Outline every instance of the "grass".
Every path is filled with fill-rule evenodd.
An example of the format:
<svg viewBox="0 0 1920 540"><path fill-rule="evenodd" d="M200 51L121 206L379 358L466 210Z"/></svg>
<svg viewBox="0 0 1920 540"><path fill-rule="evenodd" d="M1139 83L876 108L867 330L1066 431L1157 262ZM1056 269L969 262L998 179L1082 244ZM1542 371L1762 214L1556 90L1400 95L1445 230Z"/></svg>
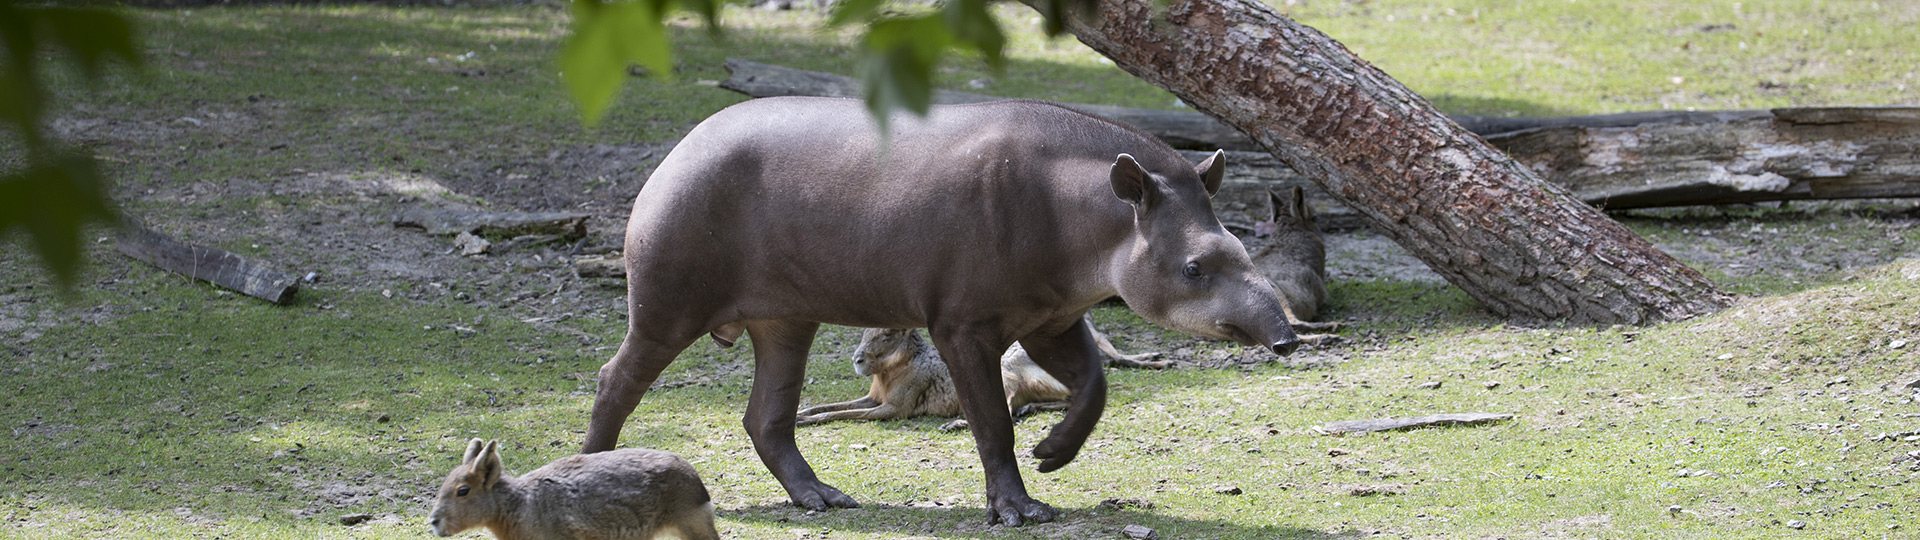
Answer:
<svg viewBox="0 0 1920 540"><path fill-rule="evenodd" d="M581 130L552 70L564 14L541 8L428 9L352 5L138 10L151 68L87 92L61 74L65 129L106 161L127 208L194 240L340 277L308 288L294 306L272 307L113 256L107 242L91 246L90 287L57 297L17 242L0 246L0 437L0 538L422 538L430 491L471 436L502 439L508 468L520 472L578 449L597 369L622 331L619 288L545 279L553 266L518 255L444 263L497 284L453 283L366 268L441 255L406 243L405 232L379 250L341 248L306 227L386 228L381 215L425 194L293 189L316 177L343 185L409 179L452 185L471 204L538 209L542 190L578 187L547 176L481 195L465 186L587 144L664 144L738 96L710 87L726 55L849 74L848 33L817 31L819 14L730 10L724 44L682 21L676 80L634 80L601 128ZM721 531L729 538L1116 538L1127 524L1151 526L1164 538L1491 537L1722 538L1728 537L1895 538L1914 534L1916 397L1899 385L1915 377L1920 231L1897 211L1806 209L1651 212L1623 218L1636 232L1673 246L1706 236L1739 239L1675 252L1748 299L1715 317L1645 328L1507 327L1453 287L1423 283L1334 281L1331 311L1352 343L1314 360L1154 372L1114 371L1109 415L1077 463L1052 475L1023 470L1034 494L1066 512L1060 522L1017 529L984 527L979 466L968 436L938 431L935 418L804 428L799 443L824 477L869 507L816 514L790 508L737 425L748 387L750 350L697 346L672 367L630 423L622 443L673 450L696 463L720 505ZM1451 112L1504 115L1581 114L1664 108L1916 103L1914 7L1888 2L1564 2L1374 2L1303 1L1280 9L1332 35ZM1172 96L1129 77L1073 42L1041 39L1027 11L1000 6L1015 28L1006 72L993 75L966 61L942 68L943 86L1002 95L1173 108ZM1512 411L1514 421L1485 426L1330 438L1313 429L1328 421L1443 411ZM832 328L817 341L808 402L849 399L866 388L842 363L858 336ZM1112 305L1094 314L1130 350L1163 342L1233 359L1258 353L1169 334ZM1019 423L1021 445L1036 443L1058 412ZM551 316L567 293L591 309ZM1754 258L1790 263L1758 269L1728 264ZM340 515L374 514L371 524L340 526Z"/></svg>

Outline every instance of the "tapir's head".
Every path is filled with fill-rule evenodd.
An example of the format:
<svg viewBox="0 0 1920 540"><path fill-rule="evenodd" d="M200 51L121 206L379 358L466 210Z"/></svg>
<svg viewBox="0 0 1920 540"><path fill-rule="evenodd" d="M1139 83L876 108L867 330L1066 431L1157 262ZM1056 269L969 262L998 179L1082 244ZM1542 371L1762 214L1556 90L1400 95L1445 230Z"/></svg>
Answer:
<svg viewBox="0 0 1920 540"><path fill-rule="evenodd" d="M1211 197L1219 191L1224 174L1224 154L1219 152L1191 169L1183 162L1169 170L1149 171L1128 154L1118 155L1110 170L1113 193L1135 209L1135 242L1116 269L1115 282L1120 296L1142 317L1182 332L1267 348L1282 356L1290 353L1299 345L1272 285L1256 271L1243 244L1222 226L1212 209Z"/></svg>

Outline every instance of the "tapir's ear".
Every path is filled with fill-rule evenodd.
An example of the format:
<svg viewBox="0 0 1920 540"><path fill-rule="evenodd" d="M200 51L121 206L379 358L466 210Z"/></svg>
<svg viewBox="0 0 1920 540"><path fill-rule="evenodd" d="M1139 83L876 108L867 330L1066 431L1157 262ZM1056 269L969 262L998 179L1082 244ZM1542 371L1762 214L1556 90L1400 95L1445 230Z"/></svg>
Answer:
<svg viewBox="0 0 1920 540"><path fill-rule="evenodd" d="M482 452L485 442L477 438L470 439L470 441L463 455L462 464L472 463Z"/></svg>
<svg viewBox="0 0 1920 540"><path fill-rule="evenodd" d="M1223 150L1218 150L1213 154L1196 166L1195 171L1201 178L1209 196L1213 196L1219 192L1224 176L1225 159Z"/></svg>
<svg viewBox="0 0 1920 540"><path fill-rule="evenodd" d="M473 475L478 476L481 480L481 488L490 489L496 485L502 474L503 464L497 452L497 441L487 441L471 469Z"/></svg>
<svg viewBox="0 0 1920 540"><path fill-rule="evenodd" d="M1120 153L1111 168L1111 182L1115 195L1144 211L1149 203L1148 198L1151 191L1151 176L1128 154Z"/></svg>
<svg viewBox="0 0 1920 540"><path fill-rule="evenodd" d="M1314 223L1314 214L1312 209L1305 201L1303 188L1295 185L1292 189L1292 197L1293 201L1292 212L1303 225L1311 228Z"/></svg>

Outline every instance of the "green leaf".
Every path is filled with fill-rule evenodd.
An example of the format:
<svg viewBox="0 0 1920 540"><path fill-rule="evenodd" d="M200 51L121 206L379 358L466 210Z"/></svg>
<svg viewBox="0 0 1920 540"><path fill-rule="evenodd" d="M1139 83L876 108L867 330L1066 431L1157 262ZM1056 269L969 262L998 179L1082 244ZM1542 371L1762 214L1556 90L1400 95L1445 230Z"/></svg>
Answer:
<svg viewBox="0 0 1920 540"><path fill-rule="evenodd" d="M685 8L701 16L709 33L718 38L724 29L719 22L720 9L726 0L681 0ZM662 0L655 8L658 12L665 13L669 8L666 1Z"/></svg>
<svg viewBox="0 0 1920 540"><path fill-rule="evenodd" d="M944 52L953 43L953 37L939 14L921 16L889 18L871 23L865 41L868 55L863 67L864 87L868 109L884 133L887 128L889 115L893 110L904 109L918 115L925 115L931 107L933 71Z"/></svg>
<svg viewBox="0 0 1920 540"><path fill-rule="evenodd" d="M110 224L117 223L119 214L108 206L106 182L95 169L92 158L81 155L70 154L39 160L38 164L24 171L0 178L0 238L5 238L15 226L24 228L32 242L35 251L54 275L57 283L63 289L69 289L79 273L82 263L80 233L84 224L93 221Z"/></svg>
<svg viewBox="0 0 1920 540"><path fill-rule="evenodd" d="M870 21L878 17L879 9L884 0L842 0L833 6L827 24L831 26L840 26L852 23Z"/></svg>
<svg viewBox="0 0 1920 540"><path fill-rule="evenodd" d="M563 79L586 124L592 126L597 124L624 85L628 66L637 63L656 76L668 79L673 77L669 43L663 20L667 0L646 0L616 3L602 3L596 0L576 0L573 6L573 31L562 48L560 61Z"/></svg>
<svg viewBox="0 0 1920 540"><path fill-rule="evenodd" d="M990 68L997 73L1002 70L1004 63L1002 52L1006 40L996 20L989 12L987 0L948 0L942 10L947 28L951 31L957 44L974 49L981 53Z"/></svg>

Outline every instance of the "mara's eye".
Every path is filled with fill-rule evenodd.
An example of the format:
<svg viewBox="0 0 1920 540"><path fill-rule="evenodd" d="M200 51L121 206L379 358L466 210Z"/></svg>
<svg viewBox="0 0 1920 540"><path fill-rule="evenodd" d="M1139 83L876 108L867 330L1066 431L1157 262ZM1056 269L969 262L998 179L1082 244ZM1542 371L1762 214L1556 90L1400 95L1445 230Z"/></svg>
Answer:
<svg viewBox="0 0 1920 540"><path fill-rule="evenodd" d="M470 488L467 486L459 486L456 491L456 496L463 497L468 495Z"/></svg>
<svg viewBox="0 0 1920 540"><path fill-rule="evenodd" d="M1188 262L1183 270L1184 275L1189 278L1198 278L1202 276L1202 272L1200 266L1197 262Z"/></svg>

